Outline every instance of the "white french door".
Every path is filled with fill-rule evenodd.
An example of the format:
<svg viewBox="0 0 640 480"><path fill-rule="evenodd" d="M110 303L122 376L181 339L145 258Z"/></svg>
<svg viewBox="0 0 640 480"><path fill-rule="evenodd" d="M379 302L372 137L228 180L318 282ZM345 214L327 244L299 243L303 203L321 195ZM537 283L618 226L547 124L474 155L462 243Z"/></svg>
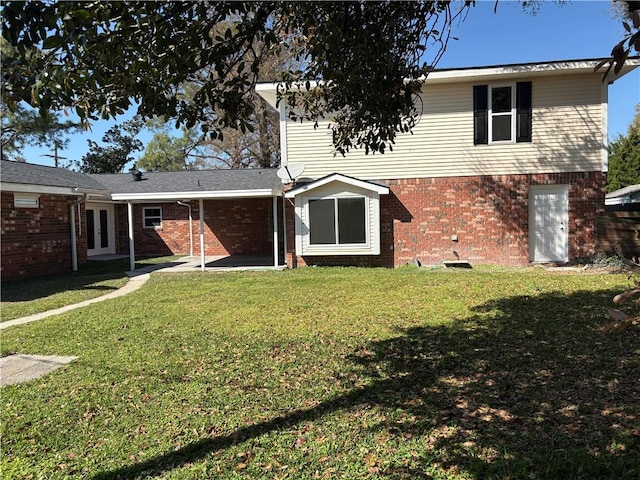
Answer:
<svg viewBox="0 0 640 480"><path fill-rule="evenodd" d="M87 247L87 255L90 256L115 253L115 239L114 216L113 204L87 204L86 209Z"/></svg>

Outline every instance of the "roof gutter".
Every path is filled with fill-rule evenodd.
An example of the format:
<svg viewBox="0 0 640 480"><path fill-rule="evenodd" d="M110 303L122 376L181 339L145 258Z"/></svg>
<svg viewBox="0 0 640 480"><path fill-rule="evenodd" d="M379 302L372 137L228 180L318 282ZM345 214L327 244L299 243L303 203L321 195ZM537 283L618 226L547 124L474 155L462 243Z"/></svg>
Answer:
<svg viewBox="0 0 640 480"><path fill-rule="evenodd" d="M271 197L282 194L282 189L272 189L246 190L210 191L196 192L198 191L180 192L142 193L126 193L112 194L111 199L115 201L174 201L196 199L219 199L242 198L250 198Z"/></svg>

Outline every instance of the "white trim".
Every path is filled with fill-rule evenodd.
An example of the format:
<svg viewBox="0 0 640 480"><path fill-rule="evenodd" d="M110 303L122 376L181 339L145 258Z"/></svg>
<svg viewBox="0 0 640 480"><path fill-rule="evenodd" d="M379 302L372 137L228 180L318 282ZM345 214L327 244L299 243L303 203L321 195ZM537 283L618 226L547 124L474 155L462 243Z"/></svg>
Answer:
<svg viewBox="0 0 640 480"><path fill-rule="evenodd" d="M370 197L362 194L340 194L336 195L320 196L316 197L310 196L305 198L303 202L305 225L306 229L302 232L304 248L307 255L322 255L331 252L330 254L334 255L342 251L348 252L359 251L366 251L371 249L370 216ZM338 238L340 221L338 213L338 202L342 199L364 199L365 242L361 243L340 243ZM312 201L325 201L327 200L333 201L334 213L334 233L336 243L328 244L312 244L310 226L311 222L309 204Z"/></svg>
<svg viewBox="0 0 640 480"><path fill-rule="evenodd" d="M143 229L162 229L163 222L162 207L160 206L143 206L142 209L142 225ZM154 225L148 226L146 220L149 219L154 219L159 217L159 225ZM147 210L159 210L159 215L147 215Z"/></svg>
<svg viewBox="0 0 640 480"><path fill-rule="evenodd" d="M58 187L38 185L20 184L1 182L0 185L0 190L8 192L15 192L28 193L41 194L64 195L78 196L78 190L67 187Z"/></svg>
<svg viewBox="0 0 640 480"><path fill-rule="evenodd" d="M278 197L274 195L272 202L273 239L274 268L279 266L279 245L278 238L279 234L278 225L278 216L277 201Z"/></svg>
<svg viewBox="0 0 640 480"><path fill-rule="evenodd" d="M509 144L516 143L516 83L497 83L488 85L488 144ZM493 113L492 94L493 89L506 88L511 88L511 108L509 112L505 112ZM508 116L509 114L511 118L511 123L510 140L493 140L493 123L492 121L494 117Z"/></svg>
<svg viewBox="0 0 640 480"><path fill-rule="evenodd" d="M279 113L280 139L280 149L281 159L280 166L288 166L287 127L287 122L286 109L285 102L281 102L278 109Z"/></svg>
<svg viewBox="0 0 640 480"><path fill-rule="evenodd" d="M526 77L588 73L601 76L605 73L605 67L594 73L594 67L603 59L585 59L525 64L515 64L467 68L434 70L425 78L418 79L427 84L434 84L468 82L488 82L499 79L504 80ZM275 109L277 100L279 83L266 83L256 85L256 92L261 96ZM612 82L627 74L640 65L640 58L629 58L620 72L616 75L611 71L607 80ZM317 82L310 82L311 89L316 86ZM299 88L299 85L295 85L291 88Z"/></svg>
<svg viewBox="0 0 640 480"><path fill-rule="evenodd" d="M205 272L205 247L204 240L205 242L204 235L204 202L201 197L199 200L199 229L200 251L201 265L200 267L201 271Z"/></svg>
<svg viewBox="0 0 640 480"><path fill-rule="evenodd" d="M609 146L608 131L608 83L603 81L601 89L601 115L602 126L601 130L602 134L601 171L605 173L608 172Z"/></svg>
<svg viewBox="0 0 640 480"><path fill-rule="evenodd" d="M135 270L135 258L134 231L133 208L133 203L128 201L127 206L128 226L129 246L130 268L131 272Z"/></svg>
<svg viewBox="0 0 640 480"><path fill-rule="evenodd" d="M258 190L238 190L218 191L196 192L192 191L186 192L139 193L130 193L112 194L111 198L115 201L136 201L140 200L155 201L169 200L171 201L197 199L219 199L242 198L247 198L270 197L282 194L281 190L273 189L262 189Z"/></svg>
<svg viewBox="0 0 640 480"><path fill-rule="evenodd" d="M39 194L19 193L13 193L13 208L31 208L36 209L40 207Z"/></svg>
<svg viewBox="0 0 640 480"><path fill-rule="evenodd" d="M97 235L94 237L94 249L89 249L87 244L87 255L90 256L108 254L116 254L115 217L114 204L110 203L96 202L87 202L85 205L85 221L89 210L95 212L94 219L94 236L96 232L96 227L101 228L99 211L103 210L106 211L107 217L107 229L108 239L107 237L108 246L104 247L98 246L102 239ZM88 224L87 227L87 235L89 235L88 230Z"/></svg>
<svg viewBox="0 0 640 480"><path fill-rule="evenodd" d="M285 195L286 198L294 198L301 194L307 193L313 190L333 182L338 182L358 188L377 193L378 195L389 194L389 187L372 183L367 181L360 180L337 173L334 173L310 183L297 187L289 191Z"/></svg>

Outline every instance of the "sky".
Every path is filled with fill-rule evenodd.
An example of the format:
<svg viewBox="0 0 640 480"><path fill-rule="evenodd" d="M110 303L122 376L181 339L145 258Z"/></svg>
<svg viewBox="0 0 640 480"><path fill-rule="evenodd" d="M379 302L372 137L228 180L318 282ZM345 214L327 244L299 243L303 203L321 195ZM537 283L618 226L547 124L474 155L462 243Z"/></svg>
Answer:
<svg viewBox="0 0 640 480"><path fill-rule="evenodd" d="M499 0L496 14L494 14L494 0L479 0L463 21L455 25L452 33L458 40L451 40L437 67L449 68L581 59L609 57L612 47L624 37L624 30L620 21L613 16L609 1L591 0L574 1L559 5L555 2L543 2L537 14L533 15L524 10L520 2ZM609 86L609 137L611 141L621 134L625 134L635 114L635 105L640 103L640 67ZM114 121L97 121L90 131L74 135L66 149L58 152L61 157L79 161L88 151L87 139L92 139L101 145L101 138L108 128L129 118L133 112ZM44 147L28 147L22 151L28 162L52 166L55 160L43 155L52 155L52 149ZM146 145L152 134L145 132L138 137Z"/></svg>

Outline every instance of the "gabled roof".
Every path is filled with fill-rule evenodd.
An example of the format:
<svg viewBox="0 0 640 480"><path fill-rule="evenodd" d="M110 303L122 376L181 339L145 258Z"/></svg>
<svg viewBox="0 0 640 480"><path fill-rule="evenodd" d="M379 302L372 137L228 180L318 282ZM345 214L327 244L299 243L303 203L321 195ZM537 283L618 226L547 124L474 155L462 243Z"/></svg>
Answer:
<svg viewBox="0 0 640 480"><path fill-rule="evenodd" d="M46 192L66 194L74 194L86 192L105 193L105 187L88 176L68 169L2 160L0 164L0 179L3 190L30 192Z"/></svg>
<svg viewBox="0 0 640 480"><path fill-rule="evenodd" d="M468 82L485 82L520 78L525 77L529 78L537 76L559 75L587 73L602 77L607 68L605 67L594 73L594 67L604 59L598 58L594 59L583 59L539 62L485 66L479 66L459 68L434 68L423 81L427 84L434 84ZM266 100L272 107L276 109L278 83L264 83L256 85L256 92ZM640 57L629 57L620 72L616 75L612 70L609 74L607 80L612 82L640 66ZM316 82L310 82L311 88L316 87Z"/></svg>
<svg viewBox="0 0 640 480"><path fill-rule="evenodd" d="M90 174L90 178L104 186L110 193L113 200L173 200L201 198L242 198L274 196L282 193L282 184L276 173L277 169L241 169L237 170L218 169L214 170L189 170L170 172L144 172L140 181L135 180L133 175L127 173L115 174Z"/></svg>
<svg viewBox="0 0 640 480"><path fill-rule="evenodd" d="M338 173L334 173L310 182L299 185L286 192L285 197L288 198L293 198L302 193L306 193L313 190L333 182L343 183L348 185L381 194L389 194L389 187L378 183L358 179Z"/></svg>

